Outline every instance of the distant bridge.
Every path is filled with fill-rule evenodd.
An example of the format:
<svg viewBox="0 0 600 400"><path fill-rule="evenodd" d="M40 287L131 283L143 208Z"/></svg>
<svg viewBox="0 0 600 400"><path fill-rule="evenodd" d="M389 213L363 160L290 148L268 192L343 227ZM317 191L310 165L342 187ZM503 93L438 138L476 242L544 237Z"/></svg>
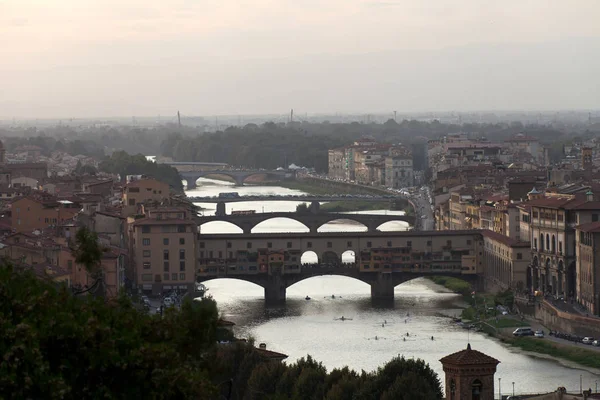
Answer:
<svg viewBox="0 0 600 400"><path fill-rule="evenodd" d="M242 234L201 234L199 238L199 260L196 278L198 282L221 278L232 278L254 283L264 288L266 302L274 304L285 301L287 287L308 278L326 275L338 275L357 279L370 285L372 299L389 300L394 299L394 287L402 283L419 277L434 276L451 276L470 282L475 290L482 290L484 280L483 257L479 256L482 244L482 237L479 231L410 231L404 232L274 233ZM316 264L303 264L301 256L311 252L311 257L316 260ZM354 255L355 263L343 264L342 257L349 252Z"/></svg>
<svg viewBox="0 0 600 400"><path fill-rule="evenodd" d="M283 201L324 202L347 201L379 202L399 200L405 200L405 197L396 196L392 195L380 196L362 197L358 195L344 195L340 196L326 195L322 196L310 195L255 195L253 196L246 196L233 198L203 197L188 197L189 200L193 202L212 203L229 203L251 201Z"/></svg>
<svg viewBox="0 0 600 400"><path fill-rule="evenodd" d="M186 180L188 189L196 188L196 182L199 178L211 175L218 175L227 176L231 178L235 181L236 185L241 186L248 177L256 175L264 175L269 178L278 180L295 178L295 172L291 171L279 170L240 169L231 168L227 163L201 162L185 162L159 162L159 163L172 166L178 170L182 179Z"/></svg>
<svg viewBox="0 0 600 400"><path fill-rule="evenodd" d="M294 179L295 175L293 172L285 171L275 171L253 170L210 170L206 171L179 172L182 179L186 180L188 189L192 189L196 187L196 181L200 178L212 175L218 175L227 176L233 179L238 186L242 186L247 178L257 175L263 175L268 178L280 180L287 179Z"/></svg>
<svg viewBox="0 0 600 400"><path fill-rule="evenodd" d="M397 215L350 214L344 213L317 213L277 212L272 213L260 213L244 215L232 215L210 216L197 217L196 221L200 227L201 233L201 225L211 222L218 221L228 222L239 227L246 234L250 234L253 228L260 223L275 218L288 218L299 222L308 228L310 232L317 233L319 228L325 224L333 221L342 220L350 220L361 224L367 227L368 232L375 232L382 224L392 221L402 221L414 226L415 220L415 216Z"/></svg>

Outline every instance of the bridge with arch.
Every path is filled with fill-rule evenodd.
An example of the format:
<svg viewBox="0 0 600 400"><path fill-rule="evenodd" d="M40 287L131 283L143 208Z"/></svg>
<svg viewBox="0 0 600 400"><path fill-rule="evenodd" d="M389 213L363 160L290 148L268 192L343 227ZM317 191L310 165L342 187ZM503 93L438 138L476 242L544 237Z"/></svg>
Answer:
<svg viewBox="0 0 600 400"><path fill-rule="evenodd" d="M285 301L287 287L308 278L326 275L338 275L357 279L370 285L372 299L389 300L394 299L394 288L401 283L420 277L433 276L451 276L470 282L477 291L483 287L483 266L479 255L482 244L481 232L475 231L421 231L417 232L370 232L310 233L220 234L201 235L199 241L199 265L196 276L198 283L220 278L232 278L254 283L264 288L266 302L275 304ZM354 262L343 262L342 255L346 252L352 252L355 256ZM303 262L302 257L310 252L315 254L312 263Z"/></svg>
<svg viewBox="0 0 600 400"><path fill-rule="evenodd" d="M309 229L310 233L317 233L319 228L330 222L342 220L350 220L361 224L366 227L368 232L376 232L379 227L385 223L393 221L402 221L414 226L415 220L415 216L397 215L348 214L344 213L305 213L307 214L292 212L276 212L272 213L261 213L242 215L232 215L208 216L198 217L196 221L201 232L201 226L207 223L217 221L228 222L242 229L244 234L251 234L254 227L265 221L276 218L287 218L299 222Z"/></svg>
<svg viewBox="0 0 600 400"><path fill-rule="evenodd" d="M213 175L227 176L233 179L237 186L242 186L247 178L258 175L263 175L270 179L282 180L285 179L293 179L294 175L293 173L286 171L274 171L252 170L211 170L207 171L180 172L181 178L187 182L187 188L192 189L196 187L196 181L200 178Z"/></svg>

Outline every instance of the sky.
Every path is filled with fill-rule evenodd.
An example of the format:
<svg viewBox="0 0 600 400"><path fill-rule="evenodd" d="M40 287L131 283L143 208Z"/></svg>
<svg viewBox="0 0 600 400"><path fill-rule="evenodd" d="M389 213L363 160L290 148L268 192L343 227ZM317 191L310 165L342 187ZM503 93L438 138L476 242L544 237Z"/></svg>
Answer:
<svg viewBox="0 0 600 400"><path fill-rule="evenodd" d="M310 113L338 112L514 110L600 109L600 0L587 0L168 0L0 0L0 117L89 117L173 114L178 110L187 115L284 113L291 108Z"/></svg>

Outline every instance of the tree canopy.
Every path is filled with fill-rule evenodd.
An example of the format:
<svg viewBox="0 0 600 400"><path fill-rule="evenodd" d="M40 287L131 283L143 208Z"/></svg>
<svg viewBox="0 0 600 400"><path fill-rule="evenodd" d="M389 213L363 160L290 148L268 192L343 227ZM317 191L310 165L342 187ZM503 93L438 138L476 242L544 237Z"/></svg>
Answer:
<svg viewBox="0 0 600 400"><path fill-rule="evenodd" d="M63 286L36 277L30 272L3 265L0 269L0 355L0 399L191 399L195 400L225 398L241 400L261 399L282 399L305 400L436 399L442 397L441 384L436 374L423 361L395 358L376 371L357 373L347 368L328 370L309 356L289 365L264 359L254 346L252 341L217 344L217 339L231 337L218 329L218 313L216 304L210 297L199 300L185 299L179 311L170 307L163 315L149 315L137 310L128 297L122 296L115 301L105 302L102 298L74 296Z"/></svg>
<svg viewBox="0 0 600 400"><path fill-rule="evenodd" d="M103 161L99 167L101 171L120 175L122 180L128 175L146 175L154 177L156 179L169 184L175 191L183 191L183 186L181 178L177 170L169 165L156 163L152 161L147 160L143 154L131 155L122 150L112 153L111 157Z"/></svg>

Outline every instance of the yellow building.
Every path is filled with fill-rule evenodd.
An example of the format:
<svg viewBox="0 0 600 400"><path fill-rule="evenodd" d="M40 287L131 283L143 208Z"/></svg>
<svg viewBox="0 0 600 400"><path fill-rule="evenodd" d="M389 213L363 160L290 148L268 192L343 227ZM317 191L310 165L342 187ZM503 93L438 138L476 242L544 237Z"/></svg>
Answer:
<svg viewBox="0 0 600 400"><path fill-rule="evenodd" d="M139 205L151 201L159 201L163 199L168 198L170 194L169 185L153 178L141 178L127 183L123 188L122 201L123 207L122 212L125 217L133 215L138 212Z"/></svg>

